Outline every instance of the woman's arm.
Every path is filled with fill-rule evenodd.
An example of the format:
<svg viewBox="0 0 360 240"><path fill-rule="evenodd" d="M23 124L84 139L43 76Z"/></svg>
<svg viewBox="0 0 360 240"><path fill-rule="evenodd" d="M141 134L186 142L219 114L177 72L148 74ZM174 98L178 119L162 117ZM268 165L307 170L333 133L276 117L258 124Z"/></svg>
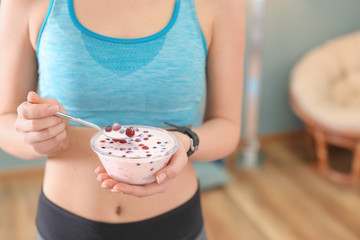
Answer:
<svg viewBox="0 0 360 240"><path fill-rule="evenodd" d="M0 17L0 94L1 98L0 105L0 147L5 151L15 156L26 159L37 159L58 152L60 147L65 148L66 144L63 144L64 136L63 129L65 126L63 120L53 116L54 112L48 112L48 108L53 105L58 105L56 101L52 100L42 99L31 93L28 98L39 104L33 105L26 104L28 92L36 90L38 77L37 72L37 63L35 51L32 46L30 39L30 16L33 11L35 1L15 0L6 0L1 2Z"/></svg>
<svg viewBox="0 0 360 240"><path fill-rule="evenodd" d="M207 71L208 88L207 95L207 102L204 123L200 126L193 129L198 135L200 139L200 143L199 150L192 155L190 159L197 161L209 161L218 159L226 156L235 150L240 138L242 97L243 79L244 51L245 51L245 14L243 0L225 0L223 1L207 1L211 6L214 18L213 22L211 43L208 50Z"/></svg>

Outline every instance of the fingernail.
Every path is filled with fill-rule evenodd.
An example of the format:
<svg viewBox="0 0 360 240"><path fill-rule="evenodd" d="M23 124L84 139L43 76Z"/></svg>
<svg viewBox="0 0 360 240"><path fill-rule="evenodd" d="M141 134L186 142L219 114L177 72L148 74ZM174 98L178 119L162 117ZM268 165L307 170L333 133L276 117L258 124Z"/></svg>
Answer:
<svg viewBox="0 0 360 240"><path fill-rule="evenodd" d="M59 109L60 108L56 105L52 105L54 106L50 106L48 109L48 112L51 113L56 113Z"/></svg>
<svg viewBox="0 0 360 240"><path fill-rule="evenodd" d="M107 185L103 183L104 184L101 184L102 189L103 188L107 188L108 186Z"/></svg>
<svg viewBox="0 0 360 240"><path fill-rule="evenodd" d="M98 169L95 169L94 171L97 175L98 173Z"/></svg>
<svg viewBox="0 0 360 240"><path fill-rule="evenodd" d="M101 178L99 177L97 177L97 181L101 182Z"/></svg>
<svg viewBox="0 0 360 240"><path fill-rule="evenodd" d="M123 194L124 193L116 189L111 189L111 191L115 193L119 193Z"/></svg>
<svg viewBox="0 0 360 240"><path fill-rule="evenodd" d="M157 183L159 184L163 182L166 178L166 174L163 172L157 176L156 177Z"/></svg>

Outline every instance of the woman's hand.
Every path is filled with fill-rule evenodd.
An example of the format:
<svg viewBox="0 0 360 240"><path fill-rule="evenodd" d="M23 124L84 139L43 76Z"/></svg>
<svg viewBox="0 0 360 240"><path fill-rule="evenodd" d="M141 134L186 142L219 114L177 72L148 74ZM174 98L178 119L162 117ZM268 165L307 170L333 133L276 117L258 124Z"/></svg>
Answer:
<svg viewBox="0 0 360 240"><path fill-rule="evenodd" d="M132 185L116 181L109 176L103 166L96 168L95 172L97 173L97 180L102 182L101 187L105 189L108 189L116 193L121 193L131 195L138 197L145 197L157 194L166 192L171 182L182 170L186 165L188 161L188 158L186 154L189 144L189 140L187 136L177 132L171 132L176 136L178 140L179 146L178 150L174 153L166 166L155 174L156 181L152 183L144 185Z"/></svg>
<svg viewBox="0 0 360 240"><path fill-rule="evenodd" d="M32 147L34 151L44 156L51 156L56 155L68 148L69 144L69 140L67 135L68 121L54 115L59 110L65 113L65 110L57 100L52 98L41 98L34 92L29 92L27 99L29 101L21 103L17 109L18 115L15 124L16 130L22 134L23 141Z"/></svg>

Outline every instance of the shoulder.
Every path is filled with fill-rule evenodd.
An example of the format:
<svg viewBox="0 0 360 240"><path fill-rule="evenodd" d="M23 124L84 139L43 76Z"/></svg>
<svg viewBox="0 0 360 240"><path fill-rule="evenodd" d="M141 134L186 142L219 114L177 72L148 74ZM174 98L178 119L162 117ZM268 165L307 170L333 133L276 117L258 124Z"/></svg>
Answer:
<svg viewBox="0 0 360 240"><path fill-rule="evenodd" d="M195 2L196 7L197 5L197 10L199 17L200 23L202 27L209 46L211 46L215 36L218 35L222 35L224 31L227 32L235 30L241 35L243 35L245 31L245 11L244 0L190 0Z"/></svg>
<svg viewBox="0 0 360 240"><path fill-rule="evenodd" d="M39 0L2 0L0 4L0 12L1 22L6 24L7 23L12 23L10 24L19 29L17 29L21 31L21 26L25 27L27 26L29 22L29 18L31 15L35 5L36 5Z"/></svg>
<svg viewBox="0 0 360 240"><path fill-rule="evenodd" d="M203 8L214 18L214 20L218 18L241 17L243 15L244 11L244 0L194 0Z"/></svg>
<svg viewBox="0 0 360 240"><path fill-rule="evenodd" d="M2 23L1 30L6 32L5 36L12 37L21 36L22 38L26 36L28 41L30 39L32 46L35 38L36 40L36 34L39 30L42 23L42 21L45 17L50 0L2 0L0 6L0 22Z"/></svg>
<svg viewBox="0 0 360 240"><path fill-rule="evenodd" d="M214 26L218 25L229 24L229 23L236 24L243 23L245 20L245 12L244 1L242 0L207 0L211 6L212 11L214 20L213 19L214 25Z"/></svg>
<svg viewBox="0 0 360 240"><path fill-rule="evenodd" d="M2 14L11 13L16 13L16 14L19 18L19 14L23 14L23 15L27 16L32 7L38 0L2 0L0 3L0 10ZM6 16L9 17L11 16Z"/></svg>
<svg viewBox="0 0 360 240"><path fill-rule="evenodd" d="M1 38L2 40L20 36L27 36L30 11L32 4L32 0L2 0L0 7ZM9 39L12 40L14 39Z"/></svg>

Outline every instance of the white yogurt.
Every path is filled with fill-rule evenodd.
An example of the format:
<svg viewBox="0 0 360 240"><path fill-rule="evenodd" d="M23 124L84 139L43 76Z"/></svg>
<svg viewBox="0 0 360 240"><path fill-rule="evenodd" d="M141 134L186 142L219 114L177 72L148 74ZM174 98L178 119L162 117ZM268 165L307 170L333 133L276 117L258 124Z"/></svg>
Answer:
<svg viewBox="0 0 360 240"><path fill-rule="evenodd" d="M136 132L135 137L120 140L116 139L112 139L100 133L95 134L91 140L91 147L96 152L108 174L114 179L121 182L140 185L154 182L155 179L154 174L166 165L173 153L177 150L178 144L175 136L168 131L158 128L146 126L122 126L121 129L116 131L112 130L111 134L116 138L124 134L122 131L129 127L136 127Z"/></svg>

